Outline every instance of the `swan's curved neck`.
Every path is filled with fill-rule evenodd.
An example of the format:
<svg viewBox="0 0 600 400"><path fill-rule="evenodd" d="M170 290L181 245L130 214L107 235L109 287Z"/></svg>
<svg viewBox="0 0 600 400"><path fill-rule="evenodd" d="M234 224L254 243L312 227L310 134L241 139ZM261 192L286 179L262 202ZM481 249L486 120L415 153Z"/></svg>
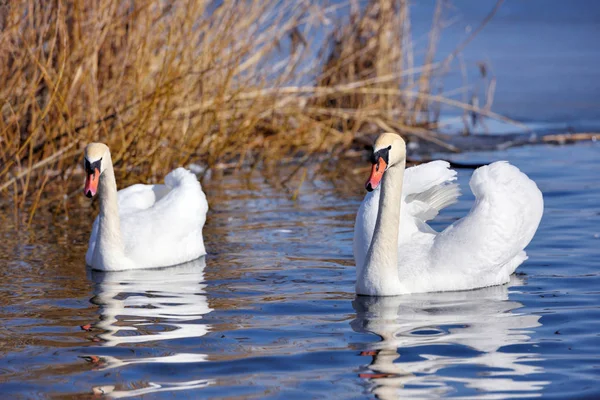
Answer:
<svg viewBox="0 0 600 400"><path fill-rule="evenodd" d="M112 264L124 255L124 248L121 236L118 202L117 186L112 163L110 156L104 161L106 163L105 168L100 178L99 187L99 197L100 207L98 233L96 245L94 251L94 258L102 257L102 260L98 260L102 265L107 266Z"/></svg>
<svg viewBox="0 0 600 400"><path fill-rule="evenodd" d="M398 244L401 201L405 164L405 160L389 168L385 173L382 180L378 211L373 237L368 251L363 269L363 278L356 281L360 283L359 294L376 295L397 294L400 281L398 267Z"/></svg>

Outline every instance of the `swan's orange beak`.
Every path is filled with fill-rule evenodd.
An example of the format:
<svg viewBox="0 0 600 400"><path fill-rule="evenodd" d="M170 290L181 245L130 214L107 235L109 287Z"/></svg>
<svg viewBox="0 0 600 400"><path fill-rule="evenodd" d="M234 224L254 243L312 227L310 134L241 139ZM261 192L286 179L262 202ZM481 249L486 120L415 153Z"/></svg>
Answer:
<svg viewBox="0 0 600 400"><path fill-rule="evenodd" d="M98 187L100 172L97 168L94 168L93 173L86 173L86 177L84 189L84 193L89 199L96 195Z"/></svg>
<svg viewBox="0 0 600 400"><path fill-rule="evenodd" d="M370 192L377 188L383 176L385 169L386 171L387 164L383 157L379 157L376 162L372 166L372 168L370 176L365 185L366 190Z"/></svg>

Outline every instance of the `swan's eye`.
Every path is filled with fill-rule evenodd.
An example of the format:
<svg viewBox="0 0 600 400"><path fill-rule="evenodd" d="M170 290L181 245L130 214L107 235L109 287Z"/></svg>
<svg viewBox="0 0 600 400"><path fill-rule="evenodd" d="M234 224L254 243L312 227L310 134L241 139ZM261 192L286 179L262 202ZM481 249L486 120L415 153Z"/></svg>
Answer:
<svg viewBox="0 0 600 400"><path fill-rule="evenodd" d="M373 152L372 154L371 152L370 160L369 160L372 164L376 164L378 161L378 156L377 152Z"/></svg>
<svg viewBox="0 0 600 400"><path fill-rule="evenodd" d="M379 161L381 157L385 162L387 166L389 163L389 152L391 148L391 145L386 148L381 149L374 152L371 157L371 163L374 164L379 164ZM379 169L379 165L377 165L377 172Z"/></svg>
<svg viewBox="0 0 600 400"><path fill-rule="evenodd" d="M94 162L90 162L87 158L84 161L84 167L87 173L89 174L93 174L95 169L97 169L100 173L101 169L101 164L102 158Z"/></svg>

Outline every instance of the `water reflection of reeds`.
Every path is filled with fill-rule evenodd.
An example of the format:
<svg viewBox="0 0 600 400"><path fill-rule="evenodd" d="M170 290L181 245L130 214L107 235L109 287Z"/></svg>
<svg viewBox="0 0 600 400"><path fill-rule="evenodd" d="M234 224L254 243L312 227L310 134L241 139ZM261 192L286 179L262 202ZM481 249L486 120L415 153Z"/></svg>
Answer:
<svg viewBox="0 0 600 400"><path fill-rule="evenodd" d="M438 0L422 66L416 64L418 50L412 40L409 1L383 0L327 2L296 1L224 2L151 1L141 3L119 0L97 2L81 7L75 2L41 4L33 0L20 0L3 3L0 15L0 40L5 50L0 58L1 98L6 99L1 111L0 180L1 203L26 210L30 216L39 207L52 207L65 213L77 200L75 194L81 179L81 147L88 142L101 140L109 145L120 185L141 181L156 182L175 166L200 164L199 170L239 167L246 169L292 157L308 159L322 153L342 154L366 134L388 129L453 150L437 132L440 104L458 110L508 120L492 112L487 103L479 106L444 93L437 78L448 71L448 62L456 58L455 52L444 55L444 62L435 62L437 44L442 33L443 15L450 10Z"/></svg>

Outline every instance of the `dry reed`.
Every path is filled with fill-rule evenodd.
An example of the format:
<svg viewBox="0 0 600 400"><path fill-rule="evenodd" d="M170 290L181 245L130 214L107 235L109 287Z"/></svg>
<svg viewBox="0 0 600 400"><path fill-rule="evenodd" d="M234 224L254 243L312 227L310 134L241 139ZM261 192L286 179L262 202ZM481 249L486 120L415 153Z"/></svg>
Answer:
<svg viewBox="0 0 600 400"><path fill-rule="evenodd" d="M332 23L338 6L316 5L308 0L285 2L276 0L244 1L156 0L137 2L130 0L85 1L81 0L17 0L0 3L0 179L0 205L10 203L32 215L39 204L70 196L80 179L82 147L90 141L103 141L111 147L119 182L156 181L175 166L197 163L210 169L223 164L245 166L302 154L305 160L317 152L347 149L359 135L382 129L399 131L444 144L435 134L429 110L432 104L442 103L495 118L503 118L493 113L431 92L431 80L441 65L433 62L442 2L438 2L425 66L414 67L408 0L371 0L362 8L350 0L349 22ZM334 32L317 56L319 32Z"/></svg>

